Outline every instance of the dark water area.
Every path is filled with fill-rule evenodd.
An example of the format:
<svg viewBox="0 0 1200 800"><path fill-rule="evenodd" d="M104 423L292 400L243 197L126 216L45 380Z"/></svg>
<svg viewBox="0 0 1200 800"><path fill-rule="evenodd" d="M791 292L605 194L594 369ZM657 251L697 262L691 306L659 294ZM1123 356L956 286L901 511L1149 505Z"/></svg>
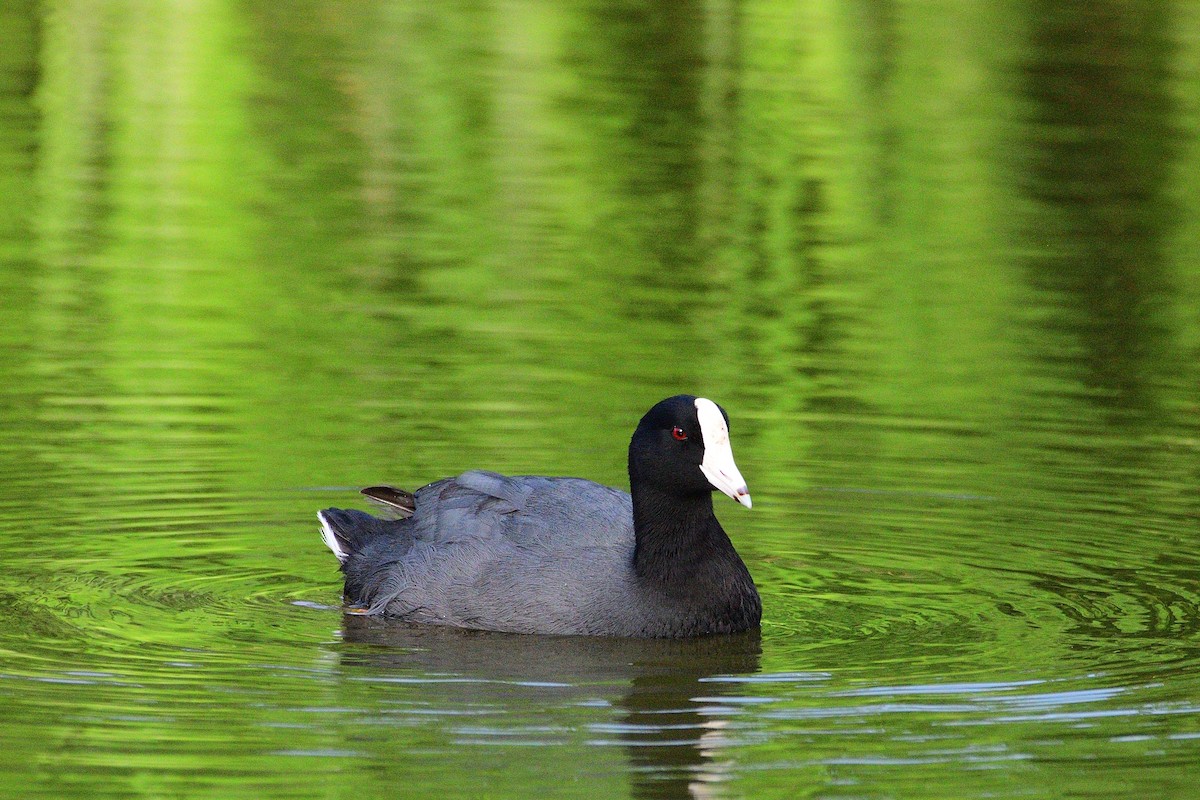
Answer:
<svg viewBox="0 0 1200 800"><path fill-rule="evenodd" d="M10 3L0 6L0 715L0 796L17 798L598 797L675 798L1194 797L1200 751L1200 8L1191 3L627 2L370 2ZM758 583L766 612L757 635L672 642L540 637L407 628L341 613L337 565L318 537L317 508L361 505L356 488L385 481L410 488L469 468L579 476L625 488L625 451L636 419L656 400L682 391L711 397L730 411L733 447L755 508L718 502L718 513Z"/></svg>

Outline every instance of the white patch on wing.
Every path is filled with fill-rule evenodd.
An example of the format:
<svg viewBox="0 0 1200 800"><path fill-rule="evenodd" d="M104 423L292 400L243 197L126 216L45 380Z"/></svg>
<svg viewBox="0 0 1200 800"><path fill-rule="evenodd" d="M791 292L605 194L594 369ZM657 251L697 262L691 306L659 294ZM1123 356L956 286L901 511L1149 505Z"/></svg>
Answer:
<svg viewBox="0 0 1200 800"><path fill-rule="evenodd" d="M340 546L337 538L328 522L325 518L324 514L319 512L318 516L322 529L322 539L325 544L333 553L338 558L339 562L344 563L348 555Z"/></svg>
<svg viewBox="0 0 1200 800"><path fill-rule="evenodd" d="M696 398L695 403L705 450L700 469L714 487L748 508L752 507L751 499L745 481L734 462L727 425L719 407L713 401L703 398Z"/></svg>

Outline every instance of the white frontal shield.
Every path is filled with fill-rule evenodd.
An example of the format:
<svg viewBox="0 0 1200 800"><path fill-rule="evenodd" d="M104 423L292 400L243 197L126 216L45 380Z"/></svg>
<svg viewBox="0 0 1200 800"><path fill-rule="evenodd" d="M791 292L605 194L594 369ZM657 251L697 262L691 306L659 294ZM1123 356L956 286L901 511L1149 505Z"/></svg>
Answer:
<svg viewBox="0 0 1200 800"><path fill-rule="evenodd" d="M704 444L704 455L700 468L712 486L748 508L753 507L746 483L734 461L726 422L722 413L716 404L706 398L696 398L695 404Z"/></svg>

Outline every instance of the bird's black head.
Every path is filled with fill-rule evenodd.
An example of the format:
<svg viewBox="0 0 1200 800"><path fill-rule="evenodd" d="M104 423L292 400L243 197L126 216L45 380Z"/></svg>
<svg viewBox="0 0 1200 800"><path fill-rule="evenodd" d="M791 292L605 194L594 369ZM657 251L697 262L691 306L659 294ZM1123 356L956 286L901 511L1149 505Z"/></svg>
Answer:
<svg viewBox="0 0 1200 800"><path fill-rule="evenodd" d="M665 493L682 497L719 490L748 507L752 504L746 485L733 459L728 430L728 416L722 408L710 400L689 395L678 395L660 401L644 415L633 435L629 451L629 468L631 484L643 483Z"/></svg>

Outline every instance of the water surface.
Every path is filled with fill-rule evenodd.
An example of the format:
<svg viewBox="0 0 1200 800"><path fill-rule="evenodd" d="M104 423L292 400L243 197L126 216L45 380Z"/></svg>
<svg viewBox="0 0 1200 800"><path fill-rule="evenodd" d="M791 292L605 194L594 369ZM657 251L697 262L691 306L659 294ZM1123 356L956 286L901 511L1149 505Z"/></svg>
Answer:
<svg viewBox="0 0 1200 800"><path fill-rule="evenodd" d="M0 795L25 798L470 796L525 797L1191 797L1200 759L1200 98L1200 15L1189 3L1005 3L948 8L909 3L571 2L356 3L20 3L0 9L0 550ZM651 403L678 391L709 395L730 410L735 454L756 500L752 513L726 502L717 510L761 588L766 611L760 635L685 642L637 642L407 629L340 614L336 564L317 536L317 508L360 503L355 488L383 481L411 487L472 467L581 476L622 487L628 434Z"/></svg>

